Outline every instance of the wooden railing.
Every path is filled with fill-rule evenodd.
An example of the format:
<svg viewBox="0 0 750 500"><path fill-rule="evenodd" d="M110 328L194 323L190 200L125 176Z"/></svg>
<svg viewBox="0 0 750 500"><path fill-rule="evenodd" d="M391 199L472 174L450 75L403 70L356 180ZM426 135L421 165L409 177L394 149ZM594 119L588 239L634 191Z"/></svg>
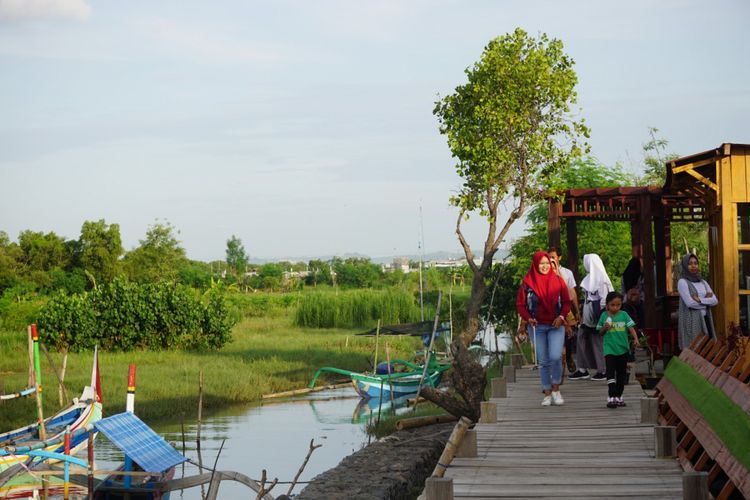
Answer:
<svg viewBox="0 0 750 500"><path fill-rule="evenodd" d="M677 439L677 457L685 471L703 471L708 473L709 490L716 499L750 498L750 472L728 449L726 445L704 418L677 388L666 376L657 385L657 394L659 401L659 425L675 426ZM689 348L682 351L679 358L721 391L746 414L750 416L750 364L745 356L741 356L705 335L696 339ZM750 441L750 434L744 438Z"/></svg>

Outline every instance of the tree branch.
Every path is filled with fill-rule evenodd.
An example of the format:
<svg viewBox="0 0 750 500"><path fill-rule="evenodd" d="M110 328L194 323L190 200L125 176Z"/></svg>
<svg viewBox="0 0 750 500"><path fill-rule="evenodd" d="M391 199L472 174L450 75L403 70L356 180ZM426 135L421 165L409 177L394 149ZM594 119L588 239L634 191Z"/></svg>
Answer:
<svg viewBox="0 0 750 500"><path fill-rule="evenodd" d="M472 269L472 272L476 273L478 269L474 261L474 256L468 243L465 239L461 231L460 226L465 211L463 208L459 213L456 225L456 233L462 246L468 262L469 267Z"/></svg>

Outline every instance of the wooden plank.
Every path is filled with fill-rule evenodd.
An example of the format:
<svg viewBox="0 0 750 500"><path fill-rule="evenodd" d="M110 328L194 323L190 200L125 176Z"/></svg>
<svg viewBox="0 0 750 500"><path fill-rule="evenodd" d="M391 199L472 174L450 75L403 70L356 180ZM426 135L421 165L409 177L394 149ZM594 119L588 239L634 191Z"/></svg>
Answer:
<svg viewBox="0 0 750 500"><path fill-rule="evenodd" d="M730 163L731 167L732 183L732 200L736 203L744 203L750 201L750 186L747 185L750 183L750 164L746 155L746 150L737 148L735 151L732 151Z"/></svg>

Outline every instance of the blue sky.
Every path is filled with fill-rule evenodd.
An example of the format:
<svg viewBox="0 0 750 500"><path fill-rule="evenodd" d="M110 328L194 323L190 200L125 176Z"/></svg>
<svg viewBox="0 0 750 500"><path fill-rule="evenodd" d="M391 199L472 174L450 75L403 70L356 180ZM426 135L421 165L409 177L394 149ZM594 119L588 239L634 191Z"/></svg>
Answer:
<svg viewBox="0 0 750 500"><path fill-rule="evenodd" d="M743 0L575 1L215 1L0 0L0 228L15 239L21 230L53 231L68 238L77 238L83 221L101 219L120 224L125 249L133 249L156 219L174 224L190 259L223 259L228 237L239 236L252 258L264 258L359 253L375 256L417 253L422 206L425 251L459 251L453 231L457 213L447 201L459 185L450 154L432 113L435 100L464 82L464 69L478 59L488 40L519 27L561 39L576 63L580 109L592 130L592 153L602 162L638 169L649 126L658 127L674 152L686 156L729 142L750 143L749 3ZM477 215L466 227L472 247L482 246L485 226Z"/></svg>

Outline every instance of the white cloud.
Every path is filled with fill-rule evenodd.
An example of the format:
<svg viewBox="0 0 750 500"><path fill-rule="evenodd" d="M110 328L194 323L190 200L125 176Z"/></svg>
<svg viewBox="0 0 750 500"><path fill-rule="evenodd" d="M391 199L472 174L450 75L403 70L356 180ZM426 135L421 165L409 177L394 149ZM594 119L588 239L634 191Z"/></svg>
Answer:
<svg viewBox="0 0 750 500"><path fill-rule="evenodd" d="M0 0L0 20L13 21L25 21L41 19L65 19L82 21L88 19L91 13L91 7L87 4L85 0Z"/></svg>

